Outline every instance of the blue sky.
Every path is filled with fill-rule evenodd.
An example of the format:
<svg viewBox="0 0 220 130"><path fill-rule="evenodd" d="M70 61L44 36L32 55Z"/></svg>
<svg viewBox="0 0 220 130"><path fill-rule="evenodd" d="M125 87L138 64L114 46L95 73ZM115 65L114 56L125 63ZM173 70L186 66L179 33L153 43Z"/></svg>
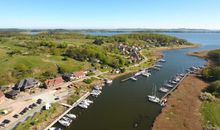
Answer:
<svg viewBox="0 0 220 130"><path fill-rule="evenodd" d="M193 28L216 29L220 29L220 0L0 0L0 28L65 28L74 29L99 28L147 28Z"/></svg>

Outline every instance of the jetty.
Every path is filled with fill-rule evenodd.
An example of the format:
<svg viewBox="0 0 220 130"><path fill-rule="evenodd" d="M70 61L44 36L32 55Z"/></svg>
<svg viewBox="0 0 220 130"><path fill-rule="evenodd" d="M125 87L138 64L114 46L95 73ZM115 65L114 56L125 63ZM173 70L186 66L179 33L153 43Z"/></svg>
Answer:
<svg viewBox="0 0 220 130"><path fill-rule="evenodd" d="M190 73L187 73L183 76L185 77L182 77L180 81L168 92L160 99L163 100L166 98L167 98L167 96L171 94L181 83Z"/></svg>
<svg viewBox="0 0 220 130"><path fill-rule="evenodd" d="M72 103L71 108L68 104L69 109L68 109L61 115L48 126L43 130L48 130L55 124L64 116L68 113L74 108L81 102L87 98L90 94L90 92L88 92L85 94L73 104ZM62 105L64 105L63 103Z"/></svg>

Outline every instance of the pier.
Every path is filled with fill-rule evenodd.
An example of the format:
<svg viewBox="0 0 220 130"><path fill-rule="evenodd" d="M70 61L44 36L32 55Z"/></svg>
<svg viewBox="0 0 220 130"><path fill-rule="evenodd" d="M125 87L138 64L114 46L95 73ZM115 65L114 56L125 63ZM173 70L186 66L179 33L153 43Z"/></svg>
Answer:
<svg viewBox="0 0 220 130"><path fill-rule="evenodd" d="M168 92L160 99L163 100L175 90L179 85L189 74L190 73L186 73L182 79Z"/></svg>
<svg viewBox="0 0 220 130"><path fill-rule="evenodd" d="M68 105L69 109L67 110L55 120L47 127L43 130L48 130L56 123L64 116L69 112L75 107L82 101L87 98L90 94L90 92L88 92L85 94L73 104L72 105ZM63 103L62 105L64 105Z"/></svg>

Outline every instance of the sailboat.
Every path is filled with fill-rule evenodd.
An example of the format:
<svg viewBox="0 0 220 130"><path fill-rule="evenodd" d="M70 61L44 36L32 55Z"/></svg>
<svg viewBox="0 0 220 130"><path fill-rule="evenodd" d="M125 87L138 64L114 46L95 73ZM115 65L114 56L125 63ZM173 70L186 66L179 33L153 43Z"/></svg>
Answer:
<svg viewBox="0 0 220 130"><path fill-rule="evenodd" d="M154 86L152 90L152 95L148 95L148 100L155 103L159 103L160 101L161 100L157 97L156 86Z"/></svg>

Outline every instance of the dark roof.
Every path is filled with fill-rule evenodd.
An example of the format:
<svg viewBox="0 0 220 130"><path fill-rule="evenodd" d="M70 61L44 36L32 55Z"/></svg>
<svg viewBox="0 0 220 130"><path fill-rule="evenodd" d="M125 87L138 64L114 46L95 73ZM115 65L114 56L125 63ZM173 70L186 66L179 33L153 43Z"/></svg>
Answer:
<svg viewBox="0 0 220 130"><path fill-rule="evenodd" d="M6 93L6 97L7 95L11 96L15 96L20 92L17 90L12 90Z"/></svg>
<svg viewBox="0 0 220 130"><path fill-rule="evenodd" d="M39 81L33 78L26 78L28 79L24 79L20 81L15 85L16 86L13 88L17 90L30 88L35 86Z"/></svg>

